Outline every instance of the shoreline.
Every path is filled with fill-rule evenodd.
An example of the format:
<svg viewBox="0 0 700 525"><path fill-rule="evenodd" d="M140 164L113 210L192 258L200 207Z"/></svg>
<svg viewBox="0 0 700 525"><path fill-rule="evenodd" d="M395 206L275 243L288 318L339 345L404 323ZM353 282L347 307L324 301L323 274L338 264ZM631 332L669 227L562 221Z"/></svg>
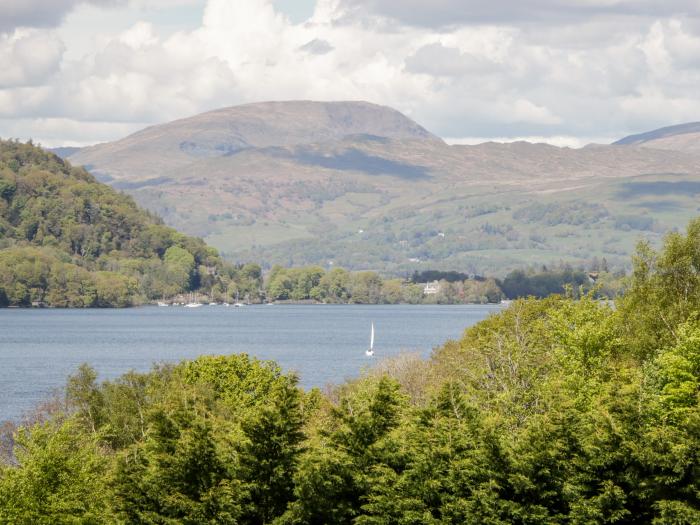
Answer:
<svg viewBox="0 0 700 525"><path fill-rule="evenodd" d="M452 303L448 304L438 303L409 303L405 302L397 303L342 303L304 302L284 301L286 302L262 303L253 303L240 306L217 304L214 305L201 303L200 307L206 307L229 308L233 309L240 308L268 306L506 306L513 301L505 301L498 303ZM185 305L172 305L162 306L155 303L148 303L128 306L106 306L102 307L98 306L80 307L70 306L66 307L60 306L4 306L0 307L0 311L7 310L129 310L143 308L185 308Z"/></svg>

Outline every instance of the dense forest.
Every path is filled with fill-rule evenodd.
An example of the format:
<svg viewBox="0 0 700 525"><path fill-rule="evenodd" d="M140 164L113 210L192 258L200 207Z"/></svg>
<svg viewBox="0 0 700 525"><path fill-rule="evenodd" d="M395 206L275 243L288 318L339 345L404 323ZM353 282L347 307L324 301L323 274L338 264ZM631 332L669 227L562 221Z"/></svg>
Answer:
<svg viewBox="0 0 700 525"><path fill-rule="evenodd" d="M275 265L265 277L265 295L268 300L277 301L283 300L300 301L309 300L327 303L394 304L427 304L498 303L505 297L494 279L467 279L463 281L449 282L445 280L438 281L437 293L425 295L424 291L425 283L398 278L385 278L373 271L350 272L340 267L327 271L318 266L295 268L285 268Z"/></svg>
<svg viewBox="0 0 700 525"><path fill-rule="evenodd" d="M627 278L625 271L610 272L606 268L602 268L594 262L590 266L590 272L581 268L575 269L566 264L561 264L556 267L550 268L544 267L539 270L514 270L507 274L505 278L496 280L496 283L504 296L509 299L514 299L528 297L544 298L556 294L563 294L568 289L578 292L586 293L592 290L597 297L614 298L623 292Z"/></svg>
<svg viewBox="0 0 700 525"><path fill-rule="evenodd" d="M319 266L293 268L273 267L264 277L264 296L271 301L303 301L308 300L330 303L395 304L476 304L497 303L505 299L515 299L529 297L543 298L555 294L564 294L568 290L576 294L592 291L598 297L614 298L622 292L625 279L625 273L612 273L606 270L586 271L563 265L551 269L545 268L512 271L502 279L488 278L460 273L428 270L414 273L409 279L383 278L380 274L370 271L350 272L340 267L327 271ZM436 283L433 293L425 294L425 283Z"/></svg>
<svg viewBox="0 0 700 525"><path fill-rule="evenodd" d="M186 236L162 224L161 220L136 206L132 199L98 182L83 169L75 167L39 147L14 141L0 141L0 306L14 305L19 306L39 305L80 307L99 306L126 306L201 289L215 298L229 298L239 294L256 293L260 286L261 272L258 266L235 267L224 262L215 250L199 239Z"/></svg>
<svg viewBox="0 0 700 525"><path fill-rule="evenodd" d="M521 299L434 351L428 361L407 354L381 363L362 377L324 392L300 390L295 375L283 373L276 365L240 355L203 357L173 366L157 366L149 373L128 373L113 381L98 382L94 371L85 364L69 379L64 392L16 427L8 424L1 440L4 460L0 469L0 522L16 524L82 523L187 524L633 524L679 525L700 523L700 220L695 220L685 234L669 234L662 252L640 244L625 294L612 305L590 295Z"/></svg>

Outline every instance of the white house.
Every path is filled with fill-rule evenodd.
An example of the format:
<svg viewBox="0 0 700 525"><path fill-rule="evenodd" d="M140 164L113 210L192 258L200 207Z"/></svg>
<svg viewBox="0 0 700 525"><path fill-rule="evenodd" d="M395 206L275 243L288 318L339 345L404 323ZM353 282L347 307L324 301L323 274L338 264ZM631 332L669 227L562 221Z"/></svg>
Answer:
<svg viewBox="0 0 700 525"><path fill-rule="evenodd" d="M424 295L428 295L437 294L440 290L440 286L439 282L436 280L432 282L430 282L425 284L424 289L423 291Z"/></svg>

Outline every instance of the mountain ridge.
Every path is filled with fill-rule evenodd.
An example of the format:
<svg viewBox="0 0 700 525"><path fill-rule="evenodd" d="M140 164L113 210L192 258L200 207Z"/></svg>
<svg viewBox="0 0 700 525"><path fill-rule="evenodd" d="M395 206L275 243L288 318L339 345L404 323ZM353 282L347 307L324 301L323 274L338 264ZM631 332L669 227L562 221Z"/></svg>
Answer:
<svg viewBox="0 0 700 525"><path fill-rule="evenodd" d="M577 149L525 142L451 146L394 109L365 102L300 102L257 103L231 107L148 128L121 140L81 150L68 158L84 165L100 179L131 194L137 202L162 216L168 224L202 237L235 260L261 260L267 264L339 264L354 269L376 269L391 273L412 272L429 264L441 269L459 269L475 273L507 271L524 263L536 265L566 260L583 262L593 256L624 264L636 241L645 237L657 244L665 231L683 226L696 210L692 196L676 192L676 188L693 188L700 179L700 158L692 148L687 151L636 145L595 145ZM665 198L646 192L652 184L664 184Z"/></svg>
<svg viewBox="0 0 700 525"><path fill-rule="evenodd" d="M642 144L646 142L671 136L693 133L700 133L700 122L689 122L686 123L668 126L649 131L627 136L612 143L612 145L623 145Z"/></svg>

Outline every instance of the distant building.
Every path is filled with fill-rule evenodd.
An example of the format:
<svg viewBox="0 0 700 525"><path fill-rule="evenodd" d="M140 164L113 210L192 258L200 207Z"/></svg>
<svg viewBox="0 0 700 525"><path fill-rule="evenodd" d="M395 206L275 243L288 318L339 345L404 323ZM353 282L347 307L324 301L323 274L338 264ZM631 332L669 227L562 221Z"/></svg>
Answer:
<svg viewBox="0 0 700 525"><path fill-rule="evenodd" d="M440 290L440 285L439 283L436 279L435 281L426 283L423 291L424 295L430 295L437 294Z"/></svg>

